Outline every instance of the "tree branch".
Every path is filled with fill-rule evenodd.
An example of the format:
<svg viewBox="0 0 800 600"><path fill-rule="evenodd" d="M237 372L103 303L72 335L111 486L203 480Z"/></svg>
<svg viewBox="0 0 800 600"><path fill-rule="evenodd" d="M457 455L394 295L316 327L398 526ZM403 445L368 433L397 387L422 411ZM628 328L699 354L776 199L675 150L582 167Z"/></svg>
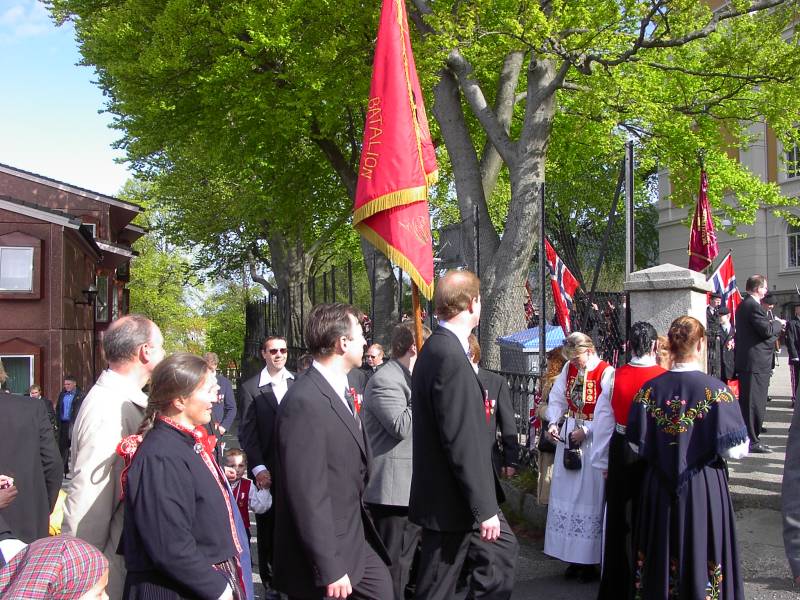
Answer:
<svg viewBox="0 0 800 600"><path fill-rule="evenodd" d="M629 60L642 49L665 48L671 48L683 46L693 41L704 38L715 32L720 23L744 15L762 11L785 4L788 0L756 0L746 7L737 9L733 3L729 3L724 9L714 12L710 21L706 26L676 38L665 39L668 29L660 36L649 40L645 38L653 23L653 19L661 10L667 6L667 0L659 0L654 2L650 10L640 23L639 34L631 48L612 59L593 54L586 55L582 61L581 72L591 74L591 63L601 64L607 68L619 65ZM664 22L668 25L668 17L664 15Z"/></svg>
<svg viewBox="0 0 800 600"><path fill-rule="evenodd" d="M277 294L278 288L272 284L264 277L258 273L256 266L256 259L251 250L248 250L248 256L247 267L252 281L261 285L271 294Z"/></svg>
<svg viewBox="0 0 800 600"><path fill-rule="evenodd" d="M473 112L480 122L488 137L506 164L512 164L516 159L513 144L501 123L489 107L480 85L470 74L472 70L472 66L458 50L451 50L447 60L447 65L456 76L464 96Z"/></svg>
<svg viewBox="0 0 800 600"><path fill-rule="evenodd" d="M324 154L344 185L351 200L355 198L357 182L357 171L353 169L336 142L329 138L322 136L317 123L311 123L311 138Z"/></svg>
<svg viewBox="0 0 800 600"><path fill-rule="evenodd" d="M494 112L497 116L498 121L508 136L510 129L510 125L516 99L515 95L524 58L524 51L512 51L505 56L498 82L498 88L495 101ZM480 166L485 199L491 198L503 163L501 157L491 141L487 139L482 152Z"/></svg>

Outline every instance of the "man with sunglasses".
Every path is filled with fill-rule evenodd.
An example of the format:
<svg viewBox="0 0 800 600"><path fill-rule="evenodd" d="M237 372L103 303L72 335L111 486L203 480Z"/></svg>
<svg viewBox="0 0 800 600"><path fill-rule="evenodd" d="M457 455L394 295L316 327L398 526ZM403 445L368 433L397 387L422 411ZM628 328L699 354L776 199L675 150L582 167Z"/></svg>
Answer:
<svg viewBox="0 0 800 600"><path fill-rule="evenodd" d="M271 335L265 339L262 345L261 355L266 364L260 373L242 383L241 389L242 419L239 431L239 439L241 447L245 452L257 487L261 490L271 488L273 483L270 471L274 466L275 450L273 431L279 405L288 389L294 381L294 375L285 368L288 351L286 338ZM272 590L272 539L274 527L274 511L270 510L256 517L258 548L259 574L266 590L265 599L270 600L280 596Z"/></svg>

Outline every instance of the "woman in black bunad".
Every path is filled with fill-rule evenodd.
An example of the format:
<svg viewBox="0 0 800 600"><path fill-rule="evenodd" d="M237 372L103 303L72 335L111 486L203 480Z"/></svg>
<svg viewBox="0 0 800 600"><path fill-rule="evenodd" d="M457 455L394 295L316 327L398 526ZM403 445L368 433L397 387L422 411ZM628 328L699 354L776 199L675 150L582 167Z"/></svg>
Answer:
<svg viewBox="0 0 800 600"><path fill-rule="evenodd" d="M725 458L741 458L747 454L748 438L738 403L727 385L701 371L706 330L698 320L684 315L672 322L668 337L674 364L670 371L646 383L635 397L630 411L627 432L628 442L646 463L634 532L634 597L644 599L745 599L735 536L735 518L728 487Z"/></svg>
<svg viewBox="0 0 800 600"><path fill-rule="evenodd" d="M125 516L121 547L127 565L124 598L132 600L171 600L175 599L234 600L244 598L242 574L238 558L242 551L242 541L237 533L235 518L236 506L232 505L225 477L213 457L213 440L209 440L203 426L209 422L218 387L214 373L201 357L179 352L167 358L153 370L150 398L140 432L142 438L123 477L125 498ZM129 455L137 440L126 438L121 445L121 453Z"/></svg>

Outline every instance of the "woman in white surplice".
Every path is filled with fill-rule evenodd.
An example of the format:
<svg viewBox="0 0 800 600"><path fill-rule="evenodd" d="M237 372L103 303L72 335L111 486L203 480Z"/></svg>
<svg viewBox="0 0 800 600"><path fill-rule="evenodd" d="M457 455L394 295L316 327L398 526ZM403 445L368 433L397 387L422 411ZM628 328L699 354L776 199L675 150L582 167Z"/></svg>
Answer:
<svg viewBox="0 0 800 600"><path fill-rule="evenodd" d="M558 441L549 501L544 550L546 554L569 563L564 577L588 581L596 579L599 574L596 566L601 560L604 482L601 471L589 465L592 447L592 430L594 410L601 396L610 397L614 368L598 358L592 340L584 334L576 332L567 336L563 349L564 355L568 360L550 391L547 417L550 422L548 434ZM582 455L579 468L570 470L564 467L565 441L569 438L574 449L579 446Z"/></svg>

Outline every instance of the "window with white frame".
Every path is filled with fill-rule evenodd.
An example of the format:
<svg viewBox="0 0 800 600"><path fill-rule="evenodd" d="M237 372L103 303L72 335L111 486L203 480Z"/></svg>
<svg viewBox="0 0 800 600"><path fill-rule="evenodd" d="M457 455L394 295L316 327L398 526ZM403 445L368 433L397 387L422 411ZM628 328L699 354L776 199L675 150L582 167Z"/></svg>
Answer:
<svg viewBox="0 0 800 600"><path fill-rule="evenodd" d="M27 393L30 387L34 382L34 357L31 355L0 355L0 360L8 378L5 383L5 389L13 393L22 394Z"/></svg>
<svg viewBox="0 0 800 600"><path fill-rule="evenodd" d="M96 313L95 317L97 322L108 322L110 319L109 292L109 275L97 275L96 280L97 294L95 308Z"/></svg>
<svg viewBox="0 0 800 600"><path fill-rule="evenodd" d="M796 144L785 151L785 161L786 175L787 179L792 178L800 177L800 144Z"/></svg>
<svg viewBox="0 0 800 600"><path fill-rule="evenodd" d="M800 267L800 227L789 224L787 232L788 252L788 267Z"/></svg>
<svg viewBox="0 0 800 600"><path fill-rule="evenodd" d="M0 291L10 291L29 292L33 290L34 256L34 248L22 247L2 246L0 250Z"/></svg>

